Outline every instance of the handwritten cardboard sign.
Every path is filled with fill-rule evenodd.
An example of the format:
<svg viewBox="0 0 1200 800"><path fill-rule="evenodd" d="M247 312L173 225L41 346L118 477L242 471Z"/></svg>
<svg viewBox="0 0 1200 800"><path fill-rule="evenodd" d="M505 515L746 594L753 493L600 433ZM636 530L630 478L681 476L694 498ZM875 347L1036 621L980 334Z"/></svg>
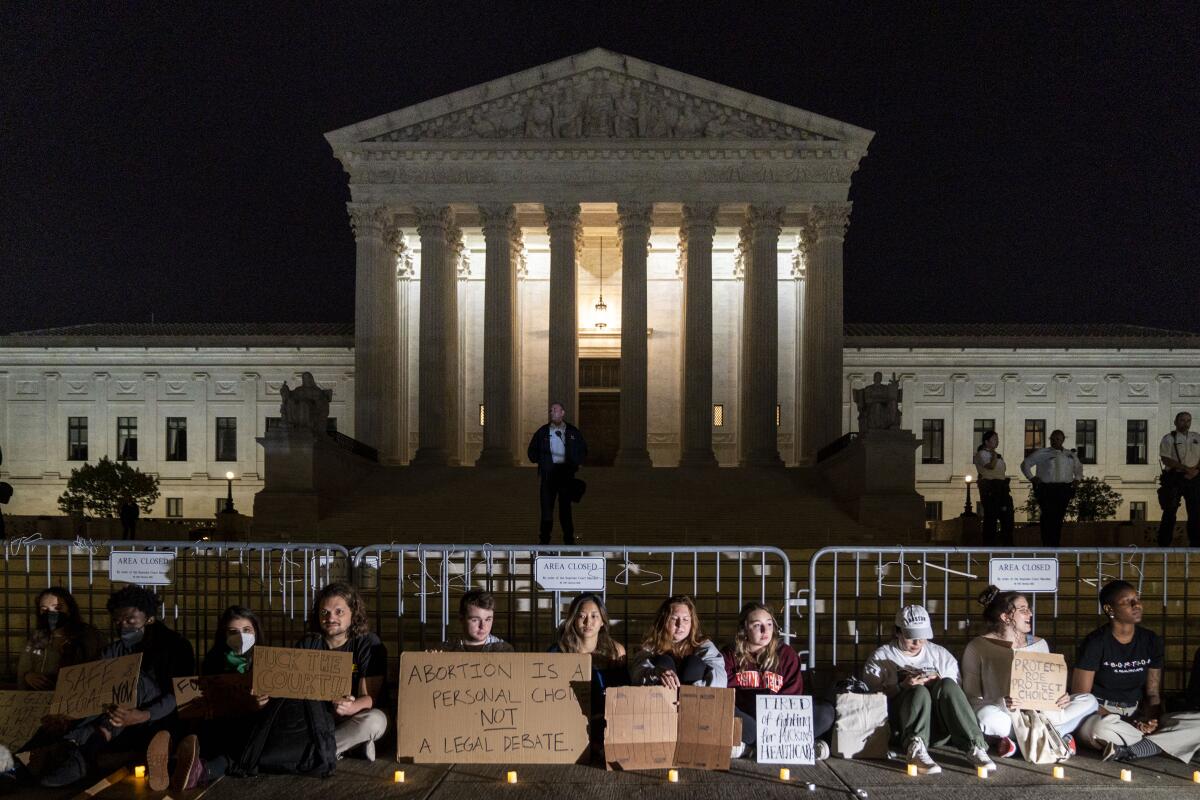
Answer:
<svg viewBox="0 0 1200 800"><path fill-rule="evenodd" d="M763 694L756 697L757 747L757 762L762 763L775 763L810 765L815 764L812 697L802 695L785 695Z"/></svg>
<svg viewBox="0 0 1200 800"><path fill-rule="evenodd" d="M1011 671L1009 696L1023 709L1045 710L1052 711L1058 709L1057 701L1066 691L1068 673L1064 655L1021 651L1014 651Z"/></svg>
<svg viewBox="0 0 1200 800"><path fill-rule="evenodd" d="M575 763L588 756L588 715L590 707L591 655L512 653L426 653L404 652L399 675L397 758L411 757L416 763Z"/></svg>
<svg viewBox="0 0 1200 800"><path fill-rule="evenodd" d="M183 719L208 719L249 714L258 710L258 703L251 694L251 675L234 673L206 676L189 676L172 679L178 714Z"/></svg>
<svg viewBox="0 0 1200 800"><path fill-rule="evenodd" d="M14 752L31 739L40 726L42 717L48 713L53 693L48 691L0 691L0 745L4 745Z"/></svg>
<svg viewBox="0 0 1200 800"><path fill-rule="evenodd" d="M138 654L90 662L60 669L49 713L75 719L98 715L114 707L130 709L137 706L137 686L143 654Z"/></svg>
<svg viewBox="0 0 1200 800"><path fill-rule="evenodd" d="M681 766L708 770L729 768L731 746L740 741L741 725L734 715L735 690L684 686L676 692L659 686L645 687L612 687L606 693L605 759L609 769L632 770Z"/></svg>
<svg viewBox="0 0 1200 800"><path fill-rule="evenodd" d="M252 694L285 698L333 701L356 693L352 690L353 656L349 651L335 651L268 647L259 645L254 648L254 658L252 668Z"/></svg>

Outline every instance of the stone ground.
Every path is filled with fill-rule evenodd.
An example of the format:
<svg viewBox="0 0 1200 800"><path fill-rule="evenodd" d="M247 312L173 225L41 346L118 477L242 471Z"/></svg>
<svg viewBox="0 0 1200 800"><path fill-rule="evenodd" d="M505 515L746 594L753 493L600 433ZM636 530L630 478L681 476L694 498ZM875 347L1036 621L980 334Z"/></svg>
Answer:
<svg viewBox="0 0 1200 800"><path fill-rule="evenodd" d="M18 790L0 785L0 796L36 800L192 800L297 800L314 796L326 800L367 800L372 797L417 800L482 800L486 798L600 800L637 800L641 798L703 800L763 799L811 797L816 800L849 799L860 789L872 800L1003 800L1009 798L1128 798L1174 800L1185 797L1200 797L1200 784L1192 783L1192 773L1200 764L1187 765L1165 758L1148 759L1129 766L1103 762L1086 752L1066 764L1066 780L1053 780L1050 768L1008 759L988 780L980 780L961 757L939 748L934 754L944 770L941 775L909 778L899 762L830 760L812 767L791 767L792 782L778 780L778 767L737 760L729 773L682 770L678 785L667 784L665 771L631 773L607 772L589 766L518 765L519 782L516 786L504 783L507 765L427 765L399 764L382 758L373 764L353 758L342 761L335 777L328 780L279 776L244 779L225 778L205 790L174 796L150 792L142 780L127 778L90 795L81 787L60 791L34 789ZM1133 770L1133 783L1119 782L1121 767ZM394 769L406 771L406 784L392 783Z"/></svg>

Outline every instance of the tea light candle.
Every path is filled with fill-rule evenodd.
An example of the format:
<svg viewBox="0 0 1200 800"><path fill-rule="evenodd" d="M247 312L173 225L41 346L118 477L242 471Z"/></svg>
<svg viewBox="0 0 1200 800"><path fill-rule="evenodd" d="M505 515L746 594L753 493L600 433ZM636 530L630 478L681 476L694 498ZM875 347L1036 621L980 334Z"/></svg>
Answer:
<svg viewBox="0 0 1200 800"><path fill-rule="evenodd" d="M405 783L405 772L402 770L396 770L394 773L394 783Z"/></svg>
<svg viewBox="0 0 1200 800"><path fill-rule="evenodd" d="M1126 782L1132 782L1132 774L1131 770L1127 769L1122 769L1120 772L1120 780Z"/></svg>
<svg viewBox="0 0 1200 800"><path fill-rule="evenodd" d="M675 783L679 782L679 774L678 770L674 769L670 769L667 776L668 782Z"/></svg>
<svg viewBox="0 0 1200 800"><path fill-rule="evenodd" d="M789 781L791 776L789 768L780 768L779 773L779 777L781 781Z"/></svg>
<svg viewBox="0 0 1200 800"><path fill-rule="evenodd" d="M1065 771L1064 767L1060 766L1054 766L1052 770L1053 777L1056 779L1061 779L1065 778Z"/></svg>
<svg viewBox="0 0 1200 800"><path fill-rule="evenodd" d="M143 765L139 765L134 767L134 778L144 778L146 771L146 767Z"/></svg>
<svg viewBox="0 0 1200 800"><path fill-rule="evenodd" d="M1200 771L1193 771L1193 782L1199 784L1200 784Z"/></svg>
<svg viewBox="0 0 1200 800"><path fill-rule="evenodd" d="M989 772L988 768L984 766L977 766L977 778L984 779L988 778Z"/></svg>
<svg viewBox="0 0 1200 800"><path fill-rule="evenodd" d="M517 771L508 771L506 776L507 784L516 784L518 781Z"/></svg>
<svg viewBox="0 0 1200 800"><path fill-rule="evenodd" d="M918 767L914 764L908 764L907 767L907 774L912 777L916 777L918 774Z"/></svg>

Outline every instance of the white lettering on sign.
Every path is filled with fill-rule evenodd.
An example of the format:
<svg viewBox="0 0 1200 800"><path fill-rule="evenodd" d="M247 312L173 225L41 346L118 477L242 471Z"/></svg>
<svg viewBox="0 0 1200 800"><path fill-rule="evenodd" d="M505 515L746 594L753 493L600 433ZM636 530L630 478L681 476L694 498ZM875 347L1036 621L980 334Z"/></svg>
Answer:
<svg viewBox="0 0 1200 800"><path fill-rule="evenodd" d="M168 552L129 551L115 551L110 554L108 565L110 582L124 582L145 585L170 585L172 581L170 573L176 554Z"/></svg>
<svg viewBox="0 0 1200 800"><path fill-rule="evenodd" d="M1059 564L1056 558L991 558L989 564L989 582L1003 591L1038 592L1054 592L1058 591L1059 575Z"/></svg>
<svg viewBox="0 0 1200 800"><path fill-rule="evenodd" d="M601 557L538 557L535 561L535 580L542 589L554 591L604 591L606 575L605 559Z"/></svg>

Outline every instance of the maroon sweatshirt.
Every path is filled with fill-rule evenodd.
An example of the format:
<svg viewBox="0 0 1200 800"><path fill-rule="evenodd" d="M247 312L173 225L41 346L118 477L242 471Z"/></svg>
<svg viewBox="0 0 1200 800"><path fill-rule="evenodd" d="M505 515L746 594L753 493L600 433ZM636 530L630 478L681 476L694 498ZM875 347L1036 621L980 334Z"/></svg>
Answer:
<svg viewBox="0 0 1200 800"><path fill-rule="evenodd" d="M736 689L736 706L751 717L756 716L756 697L760 694L772 693L777 694L803 694L803 683L800 660L795 650L786 644L780 644L778 650L779 662L774 671L761 671L756 667L738 668L734 662L734 653L732 645L722 651L728 680L728 687Z"/></svg>

